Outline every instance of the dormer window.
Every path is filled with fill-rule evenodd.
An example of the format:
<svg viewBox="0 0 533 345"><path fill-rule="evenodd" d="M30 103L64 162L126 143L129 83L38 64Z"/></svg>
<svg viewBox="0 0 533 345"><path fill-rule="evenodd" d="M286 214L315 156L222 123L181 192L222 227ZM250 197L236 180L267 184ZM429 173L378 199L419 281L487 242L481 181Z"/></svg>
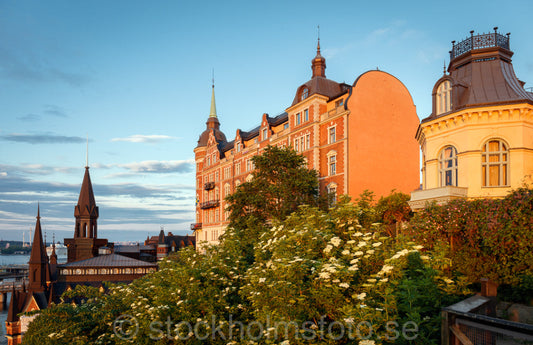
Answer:
<svg viewBox="0 0 533 345"><path fill-rule="evenodd" d="M241 144L239 141L236 145L236 151L239 152L241 151Z"/></svg>
<svg viewBox="0 0 533 345"><path fill-rule="evenodd" d="M309 92L308 88L304 88L302 91L301 98L302 101L306 99L308 97L309 93Z"/></svg>
<svg viewBox="0 0 533 345"><path fill-rule="evenodd" d="M265 128L263 130L263 140L269 139L268 138L268 130L269 129Z"/></svg>
<svg viewBox="0 0 533 345"><path fill-rule="evenodd" d="M436 107L437 115L445 113L451 111L451 84L449 80L444 80L438 87L435 101L436 103Z"/></svg>

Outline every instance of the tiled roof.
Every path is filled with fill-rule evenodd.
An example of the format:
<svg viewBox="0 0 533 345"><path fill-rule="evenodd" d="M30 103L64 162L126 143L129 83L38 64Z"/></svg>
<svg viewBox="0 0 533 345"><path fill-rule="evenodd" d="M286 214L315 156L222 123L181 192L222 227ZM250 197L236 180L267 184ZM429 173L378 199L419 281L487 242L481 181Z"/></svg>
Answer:
<svg viewBox="0 0 533 345"><path fill-rule="evenodd" d="M107 255L102 255L95 257L83 260L73 262L61 265L57 267L64 268L89 267L154 267L158 265L156 264L134 259L120 255L116 254L111 254Z"/></svg>

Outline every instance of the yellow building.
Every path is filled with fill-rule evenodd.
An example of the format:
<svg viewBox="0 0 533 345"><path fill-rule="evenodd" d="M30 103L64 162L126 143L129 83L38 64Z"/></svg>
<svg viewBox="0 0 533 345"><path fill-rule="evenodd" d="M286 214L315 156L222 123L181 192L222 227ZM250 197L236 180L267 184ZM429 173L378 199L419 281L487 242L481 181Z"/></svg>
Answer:
<svg viewBox="0 0 533 345"><path fill-rule="evenodd" d="M456 198L504 197L511 189L520 187L532 181L533 167L533 93L524 90L524 83L517 78L514 72L511 60L513 53L510 49L510 35L501 35L495 27L493 33L474 35L472 30L470 37L458 43L453 42L448 70L436 83L432 91L433 107L431 115L422 121L416 135L423 154L422 181L421 189L412 192L410 204L413 210L423 208L427 202L435 201L440 204Z"/></svg>

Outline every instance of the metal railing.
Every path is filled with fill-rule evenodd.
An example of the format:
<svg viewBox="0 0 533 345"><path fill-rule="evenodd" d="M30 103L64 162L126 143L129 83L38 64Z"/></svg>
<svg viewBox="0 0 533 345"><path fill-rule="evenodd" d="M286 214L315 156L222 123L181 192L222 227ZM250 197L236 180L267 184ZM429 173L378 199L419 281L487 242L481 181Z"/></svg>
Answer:
<svg viewBox="0 0 533 345"><path fill-rule="evenodd" d="M450 52L450 60L451 60L463 54L475 49L479 49L491 47L500 47L505 49L510 50L510 33L503 35L497 32L498 27L495 27L493 33L474 35L474 30L470 31L471 36L460 42L456 44L455 41L452 41L452 49Z"/></svg>
<svg viewBox="0 0 533 345"><path fill-rule="evenodd" d="M202 223L193 223L193 225L192 223L190 227L192 231L200 229L202 228Z"/></svg>
<svg viewBox="0 0 533 345"><path fill-rule="evenodd" d="M215 182L208 182L204 184L204 189L206 190L210 190L214 188L215 186Z"/></svg>
<svg viewBox="0 0 533 345"><path fill-rule="evenodd" d="M211 208L218 207L220 203L219 200L210 200L212 201L203 202L200 204L200 208L203 209L207 209Z"/></svg>
<svg viewBox="0 0 533 345"><path fill-rule="evenodd" d="M533 344L533 325L526 324L500 319L491 316L483 315L491 312L493 300L479 296L474 296L462 302L464 307L466 305L470 306L474 305L477 307L470 309L464 309L458 304L443 309L442 314L442 329L441 344L446 345L458 344L465 345L495 345L499 344L514 345Z"/></svg>

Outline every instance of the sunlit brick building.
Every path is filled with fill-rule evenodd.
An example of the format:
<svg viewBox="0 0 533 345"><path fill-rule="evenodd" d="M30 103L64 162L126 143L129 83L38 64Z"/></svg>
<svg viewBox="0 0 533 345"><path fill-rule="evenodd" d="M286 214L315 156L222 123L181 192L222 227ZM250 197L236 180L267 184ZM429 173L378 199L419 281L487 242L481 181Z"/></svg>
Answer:
<svg viewBox="0 0 533 345"><path fill-rule="evenodd" d="M318 170L321 193L329 192L333 195L347 194L355 198L365 190L372 190L377 196L388 195L393 189L408 193L419 186L419 152L418 143L414 138L419 122L411 96L405 86L394 76L378 70L369 71L359 76L352 85L337 82L327 79L325 73L326 65L325 58L321 56L319 42L316 55L311 62L312 76L310 80L296 88L293 102L280 114L273 117L263 114L257 127L249 131L237 129L234 138L229 142L221 130L215 104L214 85L212 90L211 109L206 125L206 130L201 134L195 149L196 171L196 222L190 227L195 231L197 248L201 249L203 244L217 243L227 224L224 198L235 190L238 185L252 178L254 168L251 158L262 151L267 145L289 146L305 157L309 168Z"/></svg>
<svg viewBox="0 0 533 345"><path fill-rule="evenodd" d="M503 197L513 189L532 182L533 168L533 94L524 89L524 83L516 77L511 60L513 53L510 49L510 36L500 34L495 27L492 33L476 35L471 31L471 36L458 43L453 42L448 69L436 83L432 91L433 105L432 113L422 121L416 135L423 153L422 189L412 192L410 204L412 209L419 209L433 201L440 204L459 198L484 198Z"/></svg>

